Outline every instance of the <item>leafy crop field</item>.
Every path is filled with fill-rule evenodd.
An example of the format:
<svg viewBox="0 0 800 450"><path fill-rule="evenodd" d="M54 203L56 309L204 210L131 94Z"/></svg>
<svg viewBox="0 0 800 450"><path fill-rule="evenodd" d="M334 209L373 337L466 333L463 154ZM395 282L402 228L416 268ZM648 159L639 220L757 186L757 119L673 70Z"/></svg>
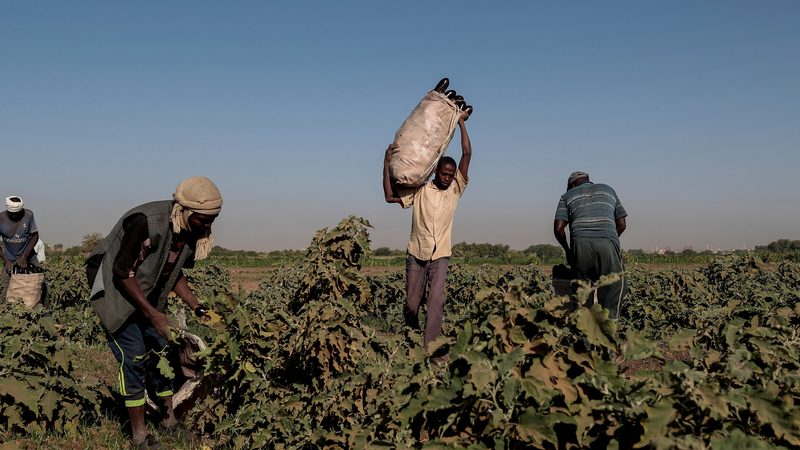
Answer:
<svg viewBox="0 0 800 450"><path fill-rule="evenodd" d="M303 263L264 272L258 285L246 290L232 286L230 270L213 265L191 271L189 280L204 301L223 316L223 324L212 330L189 319L188 328L207 341L202 391L184 419L203 439L190 445L164 439L169 448L275 448L279 449L394 448L510 449L645 448L720 449L794 448L800 446L800 264L790 261L767 264L749 256L723 257L698 267L651 270L636 266L627 268L629 290L618 324L608 320L606 312L588 303L592 286L580 285L575 298L553 296L550 277L537 267L452 266L448 277L445 334L425 353L420 332L403 327L404 275L397 271L364 271L360 264L369 251L368 222L352 217L315 234ZM0 310L0 440L7 441L2 448L123 448L128 445L114 397L114 363L89 304L80 259L68 259L48 266L52 306L31 312L4 303ZM189 316L173 303L172 314Z"/></svg>

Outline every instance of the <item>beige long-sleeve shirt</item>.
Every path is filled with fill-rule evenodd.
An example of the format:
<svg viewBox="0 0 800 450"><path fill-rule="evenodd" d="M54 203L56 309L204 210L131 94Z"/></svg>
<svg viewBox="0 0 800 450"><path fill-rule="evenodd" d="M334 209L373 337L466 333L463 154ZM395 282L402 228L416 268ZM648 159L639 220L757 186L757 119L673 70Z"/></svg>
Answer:
<svg viewBox="0 0 800 450"><path fill-rule="evenodd" d="M444 190L439 189L431 180L420 187L400 189L398 193L400 197L402 208L412 207L412 227L408 247L408 253L420 260L426 261L451 256L451 241L453 220L457 204L467 186L467 181L463 176L460 171L456 170L456 174L450 186Z"/></svg>

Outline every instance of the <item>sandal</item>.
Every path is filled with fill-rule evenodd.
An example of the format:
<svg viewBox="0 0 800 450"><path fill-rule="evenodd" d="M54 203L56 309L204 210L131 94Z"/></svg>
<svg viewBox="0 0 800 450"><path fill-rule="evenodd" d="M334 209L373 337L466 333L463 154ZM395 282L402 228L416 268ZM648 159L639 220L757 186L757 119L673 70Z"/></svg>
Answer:
<svg viewBox="0 0 800 450"><path fill-rule="evenodd" d="M144 441L137 443L132 443L132 448L135 450L162 450L163 448L158 440L152 435L148 434Z"/></svg>

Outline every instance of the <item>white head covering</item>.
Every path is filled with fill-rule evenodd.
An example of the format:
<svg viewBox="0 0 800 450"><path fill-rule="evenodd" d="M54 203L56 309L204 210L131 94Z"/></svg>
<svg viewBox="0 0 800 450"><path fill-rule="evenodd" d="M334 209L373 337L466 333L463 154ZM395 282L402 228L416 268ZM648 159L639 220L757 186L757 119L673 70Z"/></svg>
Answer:
<svg viewBox="0 0 800 450"><path fill-rule="evenodd" d="M179 233L183 230L190 231L188 220L192 213L198 213L213 216L217 215L221 212L222 200L221 193L211 180L202 176L194 176L180 182L173 196L175 202L172 212L171 219L174 233ZM200 260L208 256L213 245L213 237L210 232L205 236L197 240L195 251L195 259Z"/></svg>
<svg viewBox="0 0 800 450"><path fill-rule="evenodd" d="M17 196L10 196L5 199L5 203L8 211L11 212L17 212L22 211L23 207L23 202L21 197ZM17 199L20 201L15 201L11 199Z"/></svg>

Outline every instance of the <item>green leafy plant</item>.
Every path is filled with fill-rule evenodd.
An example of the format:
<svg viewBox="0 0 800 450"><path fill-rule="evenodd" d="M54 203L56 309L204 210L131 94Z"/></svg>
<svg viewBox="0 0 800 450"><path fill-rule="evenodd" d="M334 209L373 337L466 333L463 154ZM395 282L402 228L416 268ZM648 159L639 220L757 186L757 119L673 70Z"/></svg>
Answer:
<svg viewBox="0 0 800 450"><path fill-rule="evenodd" d="M213 330L188 317L188 325L206 338L210 348L203 354L206 379L191 415L194 425L221 446L236 448L461 448L468 449L687 448L792 448L800 446L800 375L800 265L787 259L773 265L748 255L710 259L703 267L653 270L634 264L625 273L629 290L618 322L609 321L607 313L589 300L594 288L615 278L610 276L598 284L578 283L575 297L554 296L549 277L533 266L498 267L452 264L447 284L444 334L425 352L420 334L402 325L405 279L401 270L367 277L360 269L369 249L368 221L351 217L315 235L303 261L267 273L259 288L250 293L230 293L230 275L224 267L208 265L187 272L187 279L206 304L222 315L221 323ZM88 302L71 300L76 294L59 294L59 306L50 313L2 310L0 379L13 381L0 387L2 433L22 433L19 423L33 423L42 430L93 418L103 397L88 380L70 381L70 345L89 343L93 327ZM78 273L73 261L49 270L63 272L64 282ZM70 406L51 408L53 394L65 404L81 405L82 417ZM63 292L82 292L83 287L64 284Z"/></svg>
<svg viewBox="0 0 800 450"><path fill-rule="evenodd" d="M54 308L61 308L69 306L75 306L88 301L89 293L89 289L83 257L63 257L53 259L49 258L45 266L46 270L45 278L47 286L48 303Z"/></svg>
<svg viewBox="0 0 800 450"><path fill-rule="evenodd" d="M77 380L74 374L74 353L59 336L55 322L40 310L28 310L14 303L2 303L0 307L0 436L15 433L43 432L47 430L76 431L78 426L87 421L95 420L100 416L102 403L111 397L110 392L96 380L90 379Z"/></svg>
<svg viewBox="0 0 800 450"><path fill-rule="evenodd" d="M351 216L344 219L332 230L322 229L317 232L307 250L305 266L306 273L295 296L295 303L301 304L308 299L315 299L336 301L349 296L359 304L367 301L370 290L365 278L360 272L362 260L369 252L370 240L366 229L371 226L366 219Z"/></svg>

